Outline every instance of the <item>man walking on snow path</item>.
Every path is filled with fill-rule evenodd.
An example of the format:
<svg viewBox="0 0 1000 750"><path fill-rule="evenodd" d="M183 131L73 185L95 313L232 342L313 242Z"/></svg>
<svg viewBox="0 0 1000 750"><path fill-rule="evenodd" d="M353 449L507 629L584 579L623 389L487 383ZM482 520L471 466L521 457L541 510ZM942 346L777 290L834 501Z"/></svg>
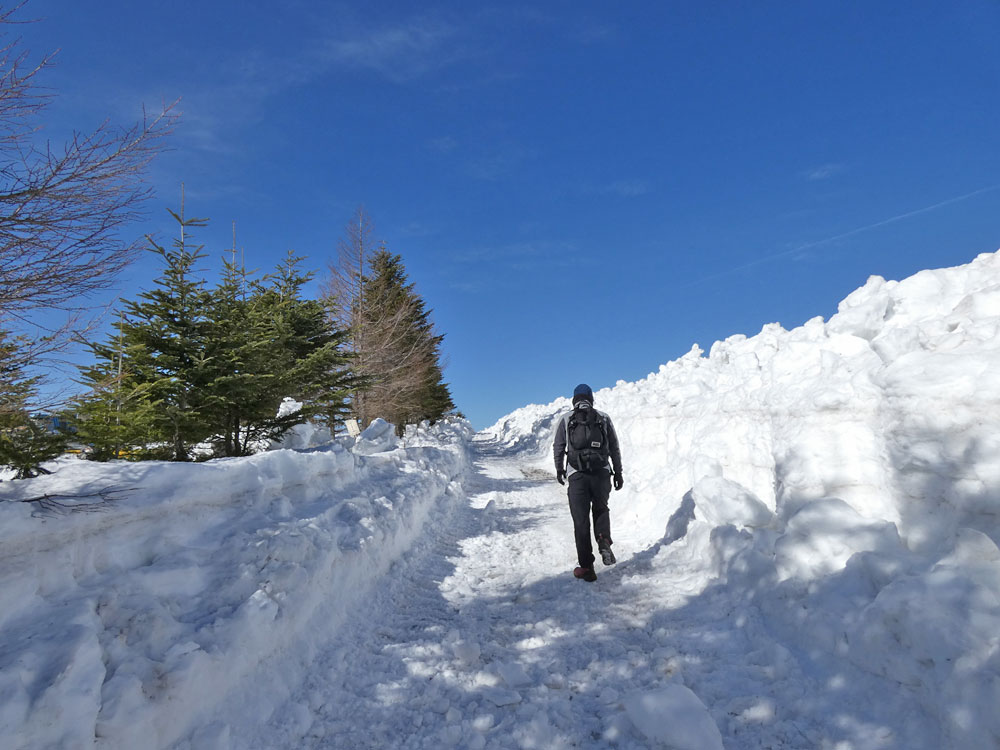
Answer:
<svg viewBox="0 0 1000 750"><path fill-rule="evenodd" d="M556 426L553 447L557 481L562 485L569 480L568 495L579 565L574 571L575 577L591 582L596 580L593 549L590 536L590 515L593 515L594 531L602 561L606 565L614 564L616 559L611 549L612 544L608 503L612 481L612 465L614 487L617 492L623 485L621 458L618 439L609 416L595 409L593 393L587 384L576 386L572 399L573 411L563 415Z"/></svg>

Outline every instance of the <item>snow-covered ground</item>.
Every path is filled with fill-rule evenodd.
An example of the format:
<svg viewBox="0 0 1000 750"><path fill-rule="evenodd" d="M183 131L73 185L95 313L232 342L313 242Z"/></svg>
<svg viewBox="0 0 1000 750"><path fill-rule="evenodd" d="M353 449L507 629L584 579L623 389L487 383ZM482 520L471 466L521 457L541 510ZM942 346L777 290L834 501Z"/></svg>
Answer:
<svg viewBox="0 0 1000 750"><path fill-rule="evenodd" d="M0 748L165 748L197 731L193 747L218 747L204 739L215 731L212 719L219 703L241 684L267 686L267 693L241 706L250 722L266 717L285 686L298 684L309 671L311 656L414 542L429 521L463 497L460 481L468 472L468 428L464 423L411 433L401 447L390 424L376 422L359 439L310 450L276 450L251 457L187 465L163 463L99 464L70 459L58 463L52 476L1 485L5 498L22 499L56 494L79 495L105 488L125 489L105 504L98 498L58 499L78 510L21 502L0 503Z"/></svg>
<svg viewBox="0 0 1000 750"><path fill-rule="evenodd" d="M618 563L589 585L571 577L575 556L565 490L553 481L550 428L569 400L519 409L474 439L461 423L413 431L400 443L379 423L358 440L308 447L317 438L301 432L282 451L197 465L59 463L52 477L1 484L0 561L0 747L329 748L732 748L923 749L1000 747L1000 337L1000 253L957 268L923 272L898 283L874 278L842 302L838 315L787 331L775 325L692 352L642 380L596 393L597 406L612 415L623 444L626 488L611 498ZM131 489L91 512L64 511L15 500L102 487Z"/></svg>

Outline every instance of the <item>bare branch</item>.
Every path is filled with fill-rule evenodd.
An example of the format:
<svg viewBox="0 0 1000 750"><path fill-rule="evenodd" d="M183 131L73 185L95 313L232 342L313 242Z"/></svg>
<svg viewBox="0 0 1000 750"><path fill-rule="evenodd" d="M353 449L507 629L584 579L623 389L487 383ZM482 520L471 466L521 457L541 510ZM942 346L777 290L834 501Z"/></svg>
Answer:
<svg viewBox="0 0 1000 750"><path fill-rule="evenodd" d="M32 62L18 39L8 37L10 26L26 22L16 18L24 2L0 10L0 171L0 338L16 341L16 346L4 345L6 385L18 378L20 393L33 390L38 381L30 375L94 323L94 314L80 314L94 307L94 295L111 287L118 275L139 253L142 239L123 236L126 226L141 216L143 206L151 191L144 178L150 161L162 148L177 119L175 102L127 127L119 128L106 121L91 132L74 132L63 145L46 142L40 136L47 107L54 96L40 85L37 77L53 63L53 54ZM53 318L39 315L39 310L60 310L67 313L62 324L49 322Z"/></svg>
<svg viewBox="0 0 1000 750"><path fill-rule="evenodd" d="M19 144L0 153L0 288L0 309L8 313L43 308L79 308L91 294L109 287L121 270L133 260L140 247L139 240L125 241L118 236L120 229L140 216L141 205L150 193L142 179L149 162L162 147L161 141L170 131L175 119L171 105L158 114L122 131L105 123L89 135L76 134L60 151ZM0 123L4 121L3 103L0 95Z"/></svg>
<svg viewBox="0 0 1000 750"><path fill-rule="evenodd" d="M34 503L45 515L64 515L75 512L100 512L106 510L119 499L142 488L124 488L112 486L100 489L92 493L72 494L45 494L38 496L20 499L13 502ZM97 501L87 502L73 502L90 500L97 497Z"/></svg>
<svg viewBox="0 0 1000 750"><path fill-rule="evenodd" d="M364 306L361 299L362 281L366 261L375 249L373 240L374 224L363 206L359 206L353 218L346 226L344 235L338 242L336 259L328 264L328 276L320 285L321 295L333 312L333 322L339 329L352 331L352 335L357 333L358 316ZM354 351L361 348L355 344Z"/></svg>

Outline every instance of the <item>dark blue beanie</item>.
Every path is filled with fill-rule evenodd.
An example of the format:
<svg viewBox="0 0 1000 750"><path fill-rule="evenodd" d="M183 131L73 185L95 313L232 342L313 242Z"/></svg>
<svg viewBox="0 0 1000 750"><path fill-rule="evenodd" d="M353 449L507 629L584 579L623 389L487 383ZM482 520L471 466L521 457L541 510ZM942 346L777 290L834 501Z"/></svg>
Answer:
<svg viewBox="0 0 1000 750"><path fill-rule="evenodd" d="M574 405L581 401L586 401L593 405L594 400L593 393L590 387L585 384L579 384L574 390L572 401Z"/></svg>

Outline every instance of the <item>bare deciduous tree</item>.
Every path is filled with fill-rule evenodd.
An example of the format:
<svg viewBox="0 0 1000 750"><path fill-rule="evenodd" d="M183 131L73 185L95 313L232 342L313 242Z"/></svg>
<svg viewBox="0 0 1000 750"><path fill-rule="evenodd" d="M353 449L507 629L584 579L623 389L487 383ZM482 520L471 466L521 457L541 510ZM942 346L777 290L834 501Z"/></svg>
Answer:
<svg viewBox="0 0 1000 750"><path fill-rule="evenodd" d="M366 371L367 348L365 344L367 328L364 322L365 302L363 296L363 284L365 267L375 249L373 240L374 224L363 206L359 206L354 216L345 228L344 236L338 241L337 257L328 263L328 275L321 285L321 296L331 312L331 323L336 329L350 332L346 343L353 357L353 369L360 379L360 386L353 391L351 398L353 415L364 425L368 423L363 412L366 393L365 384L369 375Z"/></svg>
<svg viewBox="0 0 1000 750"><path fill-rule="evenodd" d="M329 265L329 276L322 289L336 326L350 331L353 367L360 380L351 397L352 414L365 426L378 416L392 422L401 430L406 424L423 418L422 403L425 399L430 374L438 363L438 338L434 334L422 301L407 280L400 256L391 254L381 242L377 248L372 240L373 226L369 215L361 207L346 228L345 237L339 242L337 259Z"/></svg>
<svg viewBox="0 0 1000 750"><path fill-rule="evenodd" d="M121 129L106 122L90 133L73 133L66 143L56 146L39 140L40 121L50 97L36 83L37 75L52 64L52 55L32 65L16 39L0 47L0 319L23 318L29 311L44 308L76 310L86 306L92 293L106 289L140 249L140 239L122 239L118 232L137 217L149 190L144 181L145 169L170 131L176 116L171 105L131 126ZM4 36L23 3L10 9L0 9L0 35Z"/></svg>
<svg viewBox="0 0 1000 750"><path fill-rule="evenodd" d="M376 250L373 239L374 225L364 207L360 206L345 228L344 235L338 242L336 258L328 263L328 276L321 286L321 294L331 307L334 324L338 329L352 331L352 338L356 333L355 329L362 310L362 281L366 262ZM355 351L360 347L353 345Z"/></svg>
<svg viewBox="0 0 1000 750"><path fill-rule="evenodd" d="M408 279L400 256L390 253L382 242L375 248L372 221L363 208L359 208L338 245L337 259L329 265L329 275L321 290L335 326L349 331L353 357L352 367L360 381L351 394L351 411L364 427L378 416L395 424L400 432L405 425L427 418L434 419L453 406L448 395L447 403L434 395L434 390L448 387L436 384L440 377L440 341L423 302Z"/></svg>
<svg viewBox="0 0 1000 750"><path fill-rule="evenodd" d="M94 293L107 289L141 249L140 238L122 239L124 225L136 219L150 191L144 180L146 168L174 124L173 104L129 127L118 128L106 121L90 133L73 132L63 144L55 145L41 137L45 112L52 96L37 84L38 75L53 63L51 54L32 64L17 38L11 40L9 33L24 2L8 7L0 6L0 355L0 464L16 466L20 476L31 476L45 459L61 450L29 414L58 405L61 398L49 396L49 404L38 403L39 369L43 359L62 349L93 322L86 309L94 307ZM38 312L45 309L66 311L62 323L40 325Z"/></svg>

